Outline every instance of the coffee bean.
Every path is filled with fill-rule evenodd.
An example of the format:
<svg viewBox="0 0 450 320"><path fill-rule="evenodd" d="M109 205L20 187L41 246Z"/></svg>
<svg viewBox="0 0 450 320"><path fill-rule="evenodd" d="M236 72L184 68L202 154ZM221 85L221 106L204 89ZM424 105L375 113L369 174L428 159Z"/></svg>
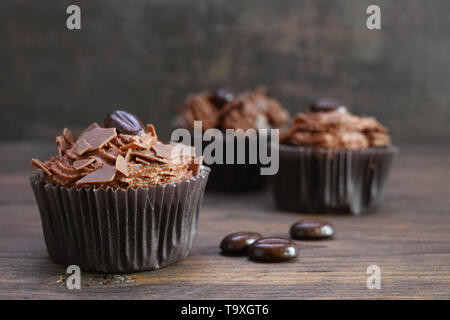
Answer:
<svg viewBox="0 0 450 320"><path fill-rule="evenodd" d="M338 110L341 112L345 112L347 111L346 107L342 105L342 103L337 100L328 98L323 98L318 100L310 105L309 110L311 112L326 112Z"/></svg>
<svg viewBox="0 0 450 320"><path fill-rule="evenodd" d="M233 93L229 90L224 88L217 88L211 98L211 102L216 106L220 108L225 104L230 102L232 101L234 97Z"/></svg>
<svg viewBox="0 0 450 320"><path fill-rule="evenodd" d="M221 247L223 253L228 254L239 254L246 253L250 245L255 241L263 237L259 233L240 231L242 232L237 232L229 234L222 240L220 244L220 249Z"/></svg>
<svg viewBox="0 0 450 320"><path fill-rule="evenodd" d="M135 135L139 133L145 129L141 121L134 115L121 110L117 110L107 115L104 121L104 128L116 128L118 133Z"/></svg>
<svg viewBox="0 0 450 320"><path fill-rule="evenodd" d="M296 239L307 240L321 239L328 238L333 236L335 232L333 226L328 222L323 220L317 219L304 219L306 220L301 220L295 223L291 226L290 233L292 237Z"/></svg>
<svg viewBox="0 0 450 320"><path fill-rule="evenodd" d="M280 262L289 260L294 258L298 256L298 250L297 246L294 241L288 239L272 237L270 238L263 238L256 241L249 247L249 255L251 259L266 262Z"/></svg>

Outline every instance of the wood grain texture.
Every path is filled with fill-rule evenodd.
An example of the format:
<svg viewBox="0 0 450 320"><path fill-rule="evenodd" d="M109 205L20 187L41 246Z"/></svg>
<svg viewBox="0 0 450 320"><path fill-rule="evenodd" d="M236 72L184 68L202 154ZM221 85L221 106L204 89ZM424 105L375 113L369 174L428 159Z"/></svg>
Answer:
<svg viewBox="0 0 450 320"><path fill-rule="evenodd" d="M13 170L13 164L4 160L5 152L0 159L0 265L0 299L30 298L35 299L204 299L299 299L322 298L378 299L410 298L425 299L450 299L450 199L448 195L450 184L450 153L439 148L402 148L391 176L385 200L375 212L361 217L342 215L313 215L332 221L338 234L332 240L309 242L299 240L300 256L294 261L276 264L259 264L242 257L226 257L221 255L218 246L223 236L233 231L252 230L268 235L287 236L290 224L306 215L277 211L268 192L229 195L207 194L200 215L199 230L191 254L187 259L161 270L125 275L107 275L82 273L82 290L67 290L64 283L65 268L49 261L45 247L39 215L28 181L28 173L22 170ZM35 145L17 146L8 145L11 154L16 154L19 169L28 159L28 154L46 149ZM373 263L381 268L381 290L368 290L366 268Z"/></svg>

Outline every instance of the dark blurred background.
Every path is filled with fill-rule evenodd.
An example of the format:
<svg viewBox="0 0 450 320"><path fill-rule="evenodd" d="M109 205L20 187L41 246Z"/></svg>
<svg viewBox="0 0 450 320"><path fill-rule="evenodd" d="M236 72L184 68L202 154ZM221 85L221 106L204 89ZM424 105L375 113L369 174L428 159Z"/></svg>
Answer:
<svg viewBox="0 0 450 320"><path fill-rule="evenodd" d="M76 128L84 127L95 121L101 122L106 112L119 107L137 114L146 122L155 124L160 135L169 138L170 121L176 109L188 93L220 86L241 90L262 85L292 113L302 110L313 99L324 96L337 97L350 106L355 113L373 115L390 128L396 143L449 143L450 129L450 0L395 0L388 1L366 0L285 0L281 1L203 0L196 1L168 0L145 0L133 1L113 0L65 1L1 0L0 5L0 104L2 112L0 119L0 140L51 140L65 126ZM79 4L82 12L82 31L69 31L66 27L66 9L69 4ZM366 29L366 9L371 3L381 6L382 31Z"/></svg>

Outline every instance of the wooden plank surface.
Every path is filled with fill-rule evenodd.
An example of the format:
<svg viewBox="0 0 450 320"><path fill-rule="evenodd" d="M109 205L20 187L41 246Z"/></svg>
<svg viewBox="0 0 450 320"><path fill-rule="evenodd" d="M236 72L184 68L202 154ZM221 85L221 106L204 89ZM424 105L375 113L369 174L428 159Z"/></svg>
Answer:
<svg viewBox="0 0 450 320"><path fill-rule="evenodd" d="M316 242L299 241L300 257L294 261L277 264L259 264L242 257L229 258L221 255L218 245L222 237L228 233L242 229L255 231L268 235L287 236L290 224L306 215L278 211L275 207L268 192L229 195L207 194L200 214L199 229L191 254L187 259L162 270L125 275L106 275L82 273L82 290L68 290L65 285L65 267L50 262L45 247L38 210L28 183L27 160L33 155L45 155L52 149L47 146L20 144L0 144L0 298L91 299L252 299L369 298L439 298L450 299L450 152L441 148L404 148L395 163L385 199L376 212L362 217L343 215L313 215L330 220L336 226L337 236L331 240ZM367 267L374 264L381 268L381 290L367 290Z"/></svg>

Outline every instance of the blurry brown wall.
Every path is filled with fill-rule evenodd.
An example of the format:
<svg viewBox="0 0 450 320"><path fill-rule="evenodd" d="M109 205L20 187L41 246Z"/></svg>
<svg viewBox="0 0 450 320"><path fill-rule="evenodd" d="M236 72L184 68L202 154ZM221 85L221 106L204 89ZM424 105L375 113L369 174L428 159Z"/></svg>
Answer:
<svg viewBox="0 0 450 320"><path fill-rule="evenodd" d="M109 110L120 107L137 114L146 122L154 123L162 136L168 138L169 124L176 108L188 93L223 85L239 90L263 85L293 113L303 109L314 97L329 96L340 98L356 112L373 115L390 128L396 142L449 142L450 132L450 0L395 0L388 1L366 0L288 0L282 1L202 0L198 1L166 0L149 0L133 1L113 0L65 1L1 0L0 5L0 109L0 140L25 139L49 139L65 126L82 127L101 119ZM79 4L82 11L82 31L69 31L66 27L66 9L69 4ZM382 30L372 31L366 28L366 9L369 4L378 4L382 11Z"/></svg>

